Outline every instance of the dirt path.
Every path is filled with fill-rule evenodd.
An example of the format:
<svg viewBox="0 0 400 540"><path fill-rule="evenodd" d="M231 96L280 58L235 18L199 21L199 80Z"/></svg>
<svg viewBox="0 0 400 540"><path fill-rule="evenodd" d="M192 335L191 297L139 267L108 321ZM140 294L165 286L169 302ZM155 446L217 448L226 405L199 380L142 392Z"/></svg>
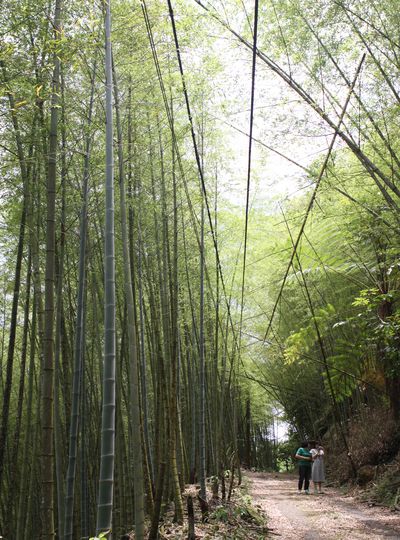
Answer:
<svg viewBox="0 0 400 540"><path fill-rule="evenodd" d="M393 513L386 509L378 508L371 508L360 504L350 497L345 497L333 488L326 488L323 495L297 495L296 478L284 475L255 473L246 474L251 482L250 492L254 500L267 514L269 518L268 525L274 531L270 538L281 538L285 540L353 540L366 539L370 540L387 539L400 540L400 517L398 513Z"/></svg>

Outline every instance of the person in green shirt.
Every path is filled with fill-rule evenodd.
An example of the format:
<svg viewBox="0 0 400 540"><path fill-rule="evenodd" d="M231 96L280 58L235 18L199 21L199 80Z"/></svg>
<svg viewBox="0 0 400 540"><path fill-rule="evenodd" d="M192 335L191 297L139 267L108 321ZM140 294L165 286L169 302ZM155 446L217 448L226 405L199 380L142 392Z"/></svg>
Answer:
<svg viewBox="0 0 400 540"><path fill-rule="evenodd" d="M309 486L312 468L312 455L309 449L309 444L307 441L303 441L300 447L297 451L295 457L299 463L299 471L298 490L298 494L301 494L304 483L304 492L309 495Z"/></svg>

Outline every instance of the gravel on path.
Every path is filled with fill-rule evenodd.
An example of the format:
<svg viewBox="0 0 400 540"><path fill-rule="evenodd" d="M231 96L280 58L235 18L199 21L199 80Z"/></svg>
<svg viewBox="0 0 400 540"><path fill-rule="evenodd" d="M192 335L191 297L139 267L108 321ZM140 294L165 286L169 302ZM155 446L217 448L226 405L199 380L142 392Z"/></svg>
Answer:
<svg viewBox="0 0 400 540"><path fill-rule="evenodd" d="M246 475L251 481L250 493L254 501L268 515L268 526L272 531L270 537L285 540L376 540L380 539L391 540L400 540L400 515L384 508L368 507L355 501L353 497L343 496L338 490L331 488L325 488L323 495L305 494L298 495L296 477L292 475L269 473L255 473L247 472Z"/></svg>

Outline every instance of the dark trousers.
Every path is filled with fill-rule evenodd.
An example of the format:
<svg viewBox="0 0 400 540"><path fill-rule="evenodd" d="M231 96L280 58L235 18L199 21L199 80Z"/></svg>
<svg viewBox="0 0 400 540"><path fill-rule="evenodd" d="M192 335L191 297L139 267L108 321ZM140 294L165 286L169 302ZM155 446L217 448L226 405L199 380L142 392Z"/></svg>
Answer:
<svg viewBox="0 0 400 540"><path fill-rule="evenodd" d="M310 481L311 473L312 468L309 466L300 465L299 468L299 477L298 488L301 492L303 485L303 481L304 483L304 490L308 490Z"/></svg>

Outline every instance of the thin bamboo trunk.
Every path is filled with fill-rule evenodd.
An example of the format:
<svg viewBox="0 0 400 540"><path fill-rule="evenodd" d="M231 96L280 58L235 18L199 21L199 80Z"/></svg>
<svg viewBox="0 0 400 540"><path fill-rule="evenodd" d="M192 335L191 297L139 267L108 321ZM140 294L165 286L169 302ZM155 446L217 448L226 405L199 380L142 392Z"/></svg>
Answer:
<svg viewBox="0 0 400 540"><path fill-rule="evenodd" d="M66 177L67 173L66 160L66 136L65 113L65 87L63 74L61 73L62 114L61 137L62 142L61 159L61 212L60 249L57 273L56 277L57 287L57 301L55 326L56 330L55 341L55 370L54 393L54 435L57 496L58 522L58 537L63 540L63 536L65 517L63 504L64 496L63 461L63 457L64 447L62 439L62 422L60 408L60 391L61 367L60 363L62 332L63 292L65 253L66 206Z"/></svg>
<svg viewBox="0 0 400 540"><path fill-rule="evenodd" d="M23 447L21 478L21 482L19 486L19 493L17 511L16 529L15 536L16 540L22 540L24 535L26 519L26 507L28 479L29 477L28 472L31 460L29 455L32 444L30 433L30 429L26 429ZM33 299L31 328L30 341L29 374L27 395L26 399L27 403L26 408L26 417L32 419L34 384L34 373L35 371L34 364L36 348L35 343L36 339L37 319L37 307L36 296L34 295Z"/></svg>
<svg viewBox="0 0 400 540"><path fill-rule="evenodd" d="M82 205L80 219L80 236L78 282L77 305L77 311L75 327L74 360L74 366L72 388L72 405L69 438L69 452L68 467L66 479L65 512L65 521L64 536L65 540L72 539L74 519L74 499L76 467L78 452L78 438L80 415L81 385L81 376L82 372L85 336L83 329L85 323L84 300L85 296L86 262L88 219L87 213L89 192L88 185L90 170L91 141L90 130L92 119L94 99L96 70L97 65L95 59L92 74L92 81L87 124L87 134L85 144L85 151L82 186Z"/></svg>
<svg viewBox="0 0 400 540"><path fill-rule="evenodd" d="M18 473L18 458L20 442L20 433L22 420L25 385L27 349L28 345L28 332L31 304L30 288L31 290L31 253L29 252L28 258L26 284L24 315L24 320L21 355L19 388L17 408L16 423L14 431L12 451L11 453L12 459L9 469L10 478L9 482L7 502L7 514L3 522L3 533L6 538L11 536L10 532L15 530L17 521L14 518L14 508L16 511L15 498L15 493L17 486L21 487L20 482L24 480Z"/></svg>
<svg viewBox="0 0 400 540"><path fill-rule="evenodd" d="M124 281L125 299L127 307L128 337L128 343L130 374L131 422L133 439L134 477L135 537L139 540L144 540L144 489L142 443L141 432L141 419L139 399L139 360L138 356L134 300L131 276L131 266L129 252L129 241L127 224L126 205L125 179L122 138L122 127L120 118L118 87L114 68L114 88L118 146L119 179L120 197L120 204L124 273Z"/></svg>
<svg viewBox="0 0 400 540"><path fill-rule="evenodd" d="M200 475L200 495L204 502L206 499L206 420L205 415L206 397L205 362L204 339L204 266L205 262L204 251L204 203L202 197L201 216L201 233L200 256L200 295L199 334L199 355L200 377L200 408L199 431Z"/></svg>
<svg viewBox="0 0 400 540"><path fill-rule="evenodd" d="M175 506L176 521L179 523L183 522L183 504L180 485L177 458L178 453L181 449L178 405L179 401L178 388L178 366L179 344L178 311L178 218L177 195L177 183L175 171L175 156L174 149L172 146L172 170L173 192L173 253L172 270L170 278L171 312L171 347L170 370L170 449L172 461L172 476ZM168 242L167 231L163 242ZM163 192L165 193L164 180L163 181ZM168 265L171 270L171 265L168 260Z"/></svg>
<svg viewBox="0 0 400 540"><path fill-rule="evenodd" d="M85 340L86 332L86 318L84 315L82 322L82 337L81 360L81 372L80 377L81 387L80 394L81 392L80 435L81 444L80 453L80 470L81 488L80 493L81 499L80 503L81 513L81 540L89 540L89 512L88 489L88 469L87 448L91 446L88 444L87 413L86 376L85 378L86 354ZM86 284L84 288L83 309L83 313L86 313L87 297L87 287Z"/></svg>
<svg viewBox="0 0 400 540"><path fill-rule="evenodd" d="M28 176L22 141L20 128L17 115L13 93L9 90L8 99L15 136L23 190L23 198L20 222L19 234L15 267L15 273L9 337L8 344L6 370L6 378L3 397L0 436L0 491L2 488L2 483L6 445L8 434L9 411L12 385L14 357L16 337L18 307L20 290L22 262L28 199ZM7 76L3 61L0 61L0 66L2 69L4 83L7 83Z"/></svg>

